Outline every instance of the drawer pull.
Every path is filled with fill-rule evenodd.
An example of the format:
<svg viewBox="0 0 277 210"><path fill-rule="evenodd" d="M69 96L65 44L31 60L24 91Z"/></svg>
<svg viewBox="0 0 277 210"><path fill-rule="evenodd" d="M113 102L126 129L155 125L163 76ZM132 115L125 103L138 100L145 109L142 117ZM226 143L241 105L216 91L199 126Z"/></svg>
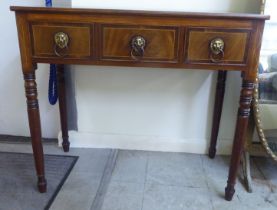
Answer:
<svg viewBox="0 0 277 210"><path fill-rule="evenodd" d="M131 56L134 60L138 60L143 56L145 47L146 45L146 39L145 41L144 37L138 35L138 36L133 37L131 41Z"/></svg>
<svg viewBox="0 0 277 210"><path fill-rule="evenodd" d="M210 43L210 58L212 62L217 63L221 62L224 57L224 47L225 43L224 43L223 39L219 38L217 38L213 39Z"/></svg>
<svg viewBox="0 0 277 210"><path fill-rule="evenodd" d="M64 57L66 55L65 50L66 52L68 48L69 38L67 34L63 32L59 32L54 35L54 43L55 41L54 50L55 54L60 57Z"/></svg>

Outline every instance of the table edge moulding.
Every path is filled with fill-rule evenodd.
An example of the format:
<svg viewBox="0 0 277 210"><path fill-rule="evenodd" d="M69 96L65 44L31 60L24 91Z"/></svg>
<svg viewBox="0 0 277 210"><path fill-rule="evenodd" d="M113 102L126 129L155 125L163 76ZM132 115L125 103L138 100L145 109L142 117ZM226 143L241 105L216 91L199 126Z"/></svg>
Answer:
<svg viewBox="0 0 277 210"><path fill-rule="evenodd" d="M223 102L227 70L241 71L242 82L238 112L228 179L225 191L225 200L231 200L235 191L235 184L247 126L250 112L250 108L256 76L262 37L265 20L270 16L249 14L168 12L113 10L61 8L25 7L13 7L9 8L15 12L17 25L23 75L25 82L25 89L30 130L34 157L38 181L38 188L40 192L45 192L47 186L45 177L43 149L41 139L41 129L35 72L38 63L50 63L57 64L58 88L61 124L64 151L68 151L69 147L66 110L66 105L64 71L64 64L120 66L141 67L152 67L190 69L206 69L218 71L218 75L209 156L213 159L216 153L216 145Z"/></svg>

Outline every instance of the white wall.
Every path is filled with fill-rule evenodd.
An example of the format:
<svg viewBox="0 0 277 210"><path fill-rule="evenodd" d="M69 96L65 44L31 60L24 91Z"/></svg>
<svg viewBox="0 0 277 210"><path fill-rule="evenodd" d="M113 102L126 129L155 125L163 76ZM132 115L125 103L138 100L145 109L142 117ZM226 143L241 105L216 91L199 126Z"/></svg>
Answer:
<svg viewBox="0 0 277 210"><path fill-rule="evenodd" d="M78 132L70 132L72 146L84 147L112 147L116 148L190 152L205 153L208 147L210 134L216 76L212 71L196 71L175 69L125 68L120 68L84 66L74 66L73 69L79 69L75 73L77 107L78 113ZM110 0L95 1L83 0L73 0L71 4L75 7L110 8L131 9L161 10L231 12L255 12L259 10L259 0L214 0L210 1L204 0L193 1L185 0L169 0L149 1L142 1L138 4L133 0L119 0L115 2ZM219 152L226 153L230 151L234 130L234 125L236 117L239 93L240 76L239 72L232 72L228 75L226 95L219 135Z"/></svg>
<svg viewBox="0 0 277 210"><path fill-rule="evenodd" d="M113 0L98 0L94 1L88 0L72 0L73 7L87 7L96 8L119 9L144 10L174 11L182 11L205 12L255 12L259 11L260 0L193 0L195 1L187 0L158 0L154 1L144 0L136 1L138 0L117 0L116 2Z"/></svg>
<svg viewBox="0 0 277 210"><path fill-rule="evenodd" d="M24 89L23 77L21 71L21 65L18 42L15 18L14 13L9 10L9 5L18 5L41 6L45 5L43 0L0 0L0 25L2 29L0 37L0 64L0 95L1 99L0 108L0 134L20 135L29 136L29 132ZM52 106L48 104L47 92L48 74L49 72L48 65L38 65L37 79L39 94L39 100L41 113L42 129L42 133L44 137L56 137L59 130L59 121L57 109L57 106Z"/></svg>

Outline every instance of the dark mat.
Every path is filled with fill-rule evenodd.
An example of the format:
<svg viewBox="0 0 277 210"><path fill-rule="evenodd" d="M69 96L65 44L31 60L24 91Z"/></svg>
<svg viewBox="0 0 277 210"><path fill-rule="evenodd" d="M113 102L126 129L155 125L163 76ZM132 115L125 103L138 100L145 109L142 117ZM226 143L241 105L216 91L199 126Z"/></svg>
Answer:
<svg viewBox="0 0 277 210"><path fill-rule="evenodd" d="M36 186L37 179L34 166L34 160L32 154L18 153L0 152L0 210L39 210L48 209L71 171L78 158L77 156L46 155L45 156L45 166L47 182L47 193L39 193Z"/></svg>
<svg viewBox="0 0 277 210"><path fill-rule="evenodd" d="M30 143L31 141L31 137L21 136L6 135L0 134L0 143L13 143L11 144L18 143ZM57 144L58 140L57 138L42 138L43 142L46 143L52 143Z"/></svg>

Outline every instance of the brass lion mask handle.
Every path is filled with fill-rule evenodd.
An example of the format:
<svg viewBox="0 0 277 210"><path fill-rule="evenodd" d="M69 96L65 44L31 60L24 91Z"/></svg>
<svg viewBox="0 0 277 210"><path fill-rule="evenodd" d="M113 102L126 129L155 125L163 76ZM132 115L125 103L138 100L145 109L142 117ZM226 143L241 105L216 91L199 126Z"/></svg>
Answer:
<svg viewBox="0 0 277 210"><path fill-rule="evenodd" d="M212 40L211 39L210 46L210 58L212 62L217 63L221 62L224 57L224 50L225 44L222 38L216 38Z"/></svg>
<svg viewBox="0 0 277 210"><path fill-rule="evenodd" d="M146 42L145 38L139 35L135 36L134 36L131 41L131 56L134 60L138 60L143 56L145 47L146 47Z"/></svg>
<svg viewBox="0 0 277 210"><path fill-rule="evenodd" d="M55 44L54 47L54 51L57 56L62 57L66 56L66 52L68 48L69 38L67 34L63 32L59 32L54 35L54 40Z"/></svg>

